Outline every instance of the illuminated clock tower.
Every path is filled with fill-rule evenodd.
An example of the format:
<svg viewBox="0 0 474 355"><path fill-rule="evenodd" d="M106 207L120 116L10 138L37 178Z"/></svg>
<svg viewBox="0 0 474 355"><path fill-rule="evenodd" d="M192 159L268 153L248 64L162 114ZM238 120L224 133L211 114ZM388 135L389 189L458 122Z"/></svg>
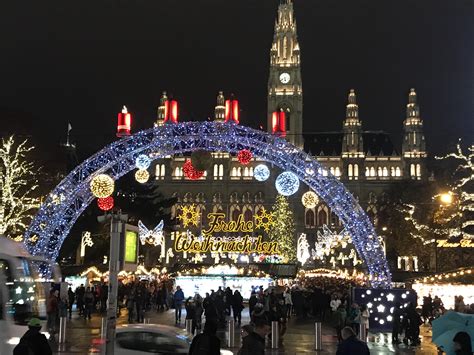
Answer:
<svg viewBox="0 0 474 355"><path fill-rule="evenodd" d="M270 53L270 70L268 84L267 130L272 133L272 114L276 111L280 112L284 110L286 118L286 137L288 141L300 148L303 148L303 138L302 134L303 130L302 110L303 108L302 83L300 67L300 48L297 40L296 23L293 11L293 5L291 0L282 0L278 9L278 17L275 23L274 37Z"/></svg>

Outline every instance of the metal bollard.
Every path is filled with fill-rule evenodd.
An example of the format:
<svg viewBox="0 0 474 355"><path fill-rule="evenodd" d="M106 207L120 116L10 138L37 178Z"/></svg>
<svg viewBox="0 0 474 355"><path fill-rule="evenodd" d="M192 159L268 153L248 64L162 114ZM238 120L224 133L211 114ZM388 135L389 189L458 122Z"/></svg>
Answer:
<svg viewBox="0 0 474 355"><path fill-rule="evenodd" d="M227 344L229 348L233 348L235 345L235 323L234 319L229 319L228 322L228 336L227 341L228 339L228 344Z"/></svg>
<svg viewBox="0 0 474 355"><path fill-rule="evenodd" d="M367 342L367 329L365 325L361 323L359 326L359 339L364 342Z"/></svg>
<svg viewBox="0 0 474 355"><path fill-rule="evenodd" d="M100 337L101 339L105 339L106 338L107 324L107 319L106 317L102 317L101 320L101 324Z"/></svg>
<svg viewBox="0 0 474 355"><path fill-rule="evenodd" d="M65 343L66 339L66 330L67 318L65 317L60 317L59 336L59 343L61 344Z"/></svg>
<svg viewBox="0 0 474 355"><path fill-rule="evenodd" d="M143 324L150 324L150 318L143 318Z"/></svg>
<svg viewBox="0 0 474 355"><path fill-rule="evenodd" d="M278 321L272 321L271 326L271 348L274 349L278 349L279 343L279 325Z"/></svg>
<svg viewBox="0 0 474 355"><path fill-rule="evenodd" d="M185 322L186 331L187 333L192 335L192 319L186 319Z"/></svg>
<svg viewBox="0 0 474 355"><path fill-rule="evenodd" d="M322 350L322 323L320 322L315 322L315 350Z"/></svg>

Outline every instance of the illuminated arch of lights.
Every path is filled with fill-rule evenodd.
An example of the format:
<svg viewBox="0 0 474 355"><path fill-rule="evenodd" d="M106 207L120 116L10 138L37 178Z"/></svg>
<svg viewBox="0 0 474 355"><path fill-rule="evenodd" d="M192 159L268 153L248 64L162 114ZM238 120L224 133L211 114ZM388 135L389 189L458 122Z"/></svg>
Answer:
<svg viewBox="0 0 474 355"><path fill-rule="evenodd" d="M154 127L117 140L86 160L61 181L45 200L25 234L25 244L30 253L54 260L58 257L60 247L77 219L94 198L89 187L91 180L99 174L107 174L115 180L136 168L135 164L138 156L145 154L155 160L169 155L192 152L197 150L220 151L235 154L244 149L249 150L253 155L273 164L285 171L290 171L319 195L341 220L350 235L359 254L367 266L372 287L390 287L391 276L386 259L373 227L368 217L349 191L333 175L323 176L320 172L323 168L314 158L283 139L269 133L247 127L231 122L185 122ZM65 199L58 204L53 201L53 196L64 195Z"/></svg>

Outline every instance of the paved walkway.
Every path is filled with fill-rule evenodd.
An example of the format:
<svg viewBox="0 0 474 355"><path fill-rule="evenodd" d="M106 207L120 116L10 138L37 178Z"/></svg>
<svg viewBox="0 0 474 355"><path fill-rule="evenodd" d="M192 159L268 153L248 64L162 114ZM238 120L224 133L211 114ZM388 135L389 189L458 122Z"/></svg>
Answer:
<svg viewBox="0 0 474 355"><path fill-rule="evenodd" d="M314 319L299 319L291 318L288 324L288 330L284 337L283 345L278 349L268 349L266 353L273 355L285 354L289 355L310 354L336 354L337 340L333 328L323 324L322 335L323 351L314 351ZM57 344L53 344L56 350L55 354L88 354L94 343L100 338L101 316L96 314L89 320L80 319L76 313L67 325L67 343L60 348ZM431 342L431 334L428 327L422 327L422 345L418 347L408 347L402 344L397 346L391 343L391 335L381 333L373 334L369 333L369 347L372 355L399 354L419 354L423 355L436 354L436 348ZM174 325L174 310L165 311L159 313L152 311L147 313L146 318L150 323ZM235 340L236 348L230 349L236 354L240 346L240 331L236 326ZM223 346L227 344L225 330L217 332ZM120 324L127 323L127 311L123 310L118 322ZM248 309L243 311L242 324L247 324L249 320ZM181 319L185 319L185 309ZM179 326L185 328L184 323Z"/></svg>

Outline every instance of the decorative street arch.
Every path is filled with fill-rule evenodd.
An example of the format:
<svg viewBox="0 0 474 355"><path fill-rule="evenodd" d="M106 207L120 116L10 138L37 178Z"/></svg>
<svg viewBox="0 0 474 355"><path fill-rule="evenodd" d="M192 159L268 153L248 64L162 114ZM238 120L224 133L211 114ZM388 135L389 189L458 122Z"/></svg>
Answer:
<svg viewBox="0 0 474 355"><path fill-rule="evenodd" d="M77 219L94 198L89 187L91 179L98 174L106 173L116 180L135 168L135 158L141 154L147 154L154 160L170 155L191 152L196 150L221 151L236 153L243 149L248 149L256 156L295 174L321 197L340 219L351 236L354 244L361 258L366 262L372 287L390 287L391 276L386 259L373 227L368 217L349 191L332 175L322 176L322 166L312 157L281 138L262 131L231 123L215 122L185 122L152 128L121 139L107 146L74 169L49 195L42 205L25 234L25 244L30 253L53 260L57 258L62 244Z"/></svg>

